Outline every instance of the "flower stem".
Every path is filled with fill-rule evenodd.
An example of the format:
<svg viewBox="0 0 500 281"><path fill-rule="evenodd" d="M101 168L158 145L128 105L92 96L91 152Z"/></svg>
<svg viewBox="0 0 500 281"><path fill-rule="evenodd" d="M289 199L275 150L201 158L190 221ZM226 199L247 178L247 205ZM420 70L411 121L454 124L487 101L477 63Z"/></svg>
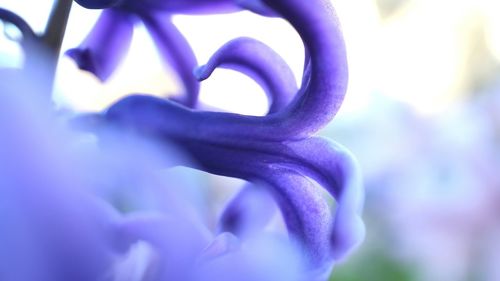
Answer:
<svg viewBox="0 0 500 281"><path fill-rule="evenodd" d="M45 48L45 60L44 71L46 76L44 77L48 82L48 95L51 95L53 90L55 75L62 43L64 36L73 0L55 0L53 7L46 26L45 31L41 37L41 41Z"/></svg>
<svg viewBox="0 0 500 281"><path fill-rule="evenodd" d="M66 28L73 0L56 0L53 7L52 11L46 26L45 32L43 35L42 39L44 43L48 48L51 53L58 56L60 51L62 42Z"/></svg>

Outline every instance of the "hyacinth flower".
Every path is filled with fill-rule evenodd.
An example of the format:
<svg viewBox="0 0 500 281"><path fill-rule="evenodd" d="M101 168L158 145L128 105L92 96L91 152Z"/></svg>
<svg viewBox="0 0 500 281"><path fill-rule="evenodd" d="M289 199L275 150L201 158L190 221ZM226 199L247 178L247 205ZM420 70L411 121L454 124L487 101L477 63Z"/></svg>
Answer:
<svg viewBox="0 0 500 281"><path fill-rule="evenodd" d="M179 192L166 194L157 192L154 197L163 199L160 212L141 211L123 215L89 191L111 187L121 192L125 183L134 183L142 189L157 189L165 179L153 179L158 160L151 156L159 154L143 144L134 142L124 145L124 138L111 136L112 144L90 154L87 148L72 145L66 134L56 129L61 123L54 118L54 114L38 96L40 86L27 72L27 76L15 76L16 80L0 80L1 105L0 130L5 137L0 142L0 179L1 207L0 222L3 230L0 239L3 251L0 255L0 272L3 279L19 281L38 280L42 281L75 280L223 280L309 280L303 275L300 257L294 248L275 237L254 237L245 243L245 250L238 238L226 232L214 236L187 210ZM146 242L151 251L149 256L139 255L131 265L123 260L135 255L134 244ZM126 268L140 267L146 263L146 268L140 277ZM74 158L86 157L88 164L81 166ZM176 156L170 150L167 154L171 162ZM172 166L161 158L161 165ZM114 132L107 132L108 139ZM112 160L111 169L107 160Z"/></svg>
<svg viewBox="0 0 500 281"><path fill-rule="evenodd" d="M233 12L245 8L264 15L271 16L275 14L259 1L245 0L241 1L229 0L206 0L202 1L196 0L187 1L179 0L157 0L139 1L135 0L115 1L95 1L81 0L76 2L87 8L104 9L97 23L89 35L78 48L68 50L67 54L75 61L79 68L90 72L103 82L107 80L115 70L126 54L131 42L135 23L141 21L145 26L157 47L161 57L167 65L173 68L174 72L178 75L184 89L183 95L176 100L187 106L192 107L196 106L199 92L199 83L192 73L197 64L196 58L188 42L172 22L171 18L173 14L199 14Z"/></svg>
<svg viewBox="0 0 500 281"><path fill-rule="evenodd" d="M298 31L308 52L302 83L291 102L283 108L263 117L194 110L164 99L143 95L133 95L125 98L113 105L101 115L100 121L161 141L172 142L185 150L198 163L192 166L215 174L239 178L266 186L279 206L290 236L301 248L309 263L310 269L319 270L332 267L333 262L345 256L363 237L364 227L360 217L363 197L357 166L351 155L341 146L331 141L313 135L334 117L344 97L347 83L347 66L344 43L337 18L329 1L265 0L264 4L278 13ZM206 65L197 69L196 74L200 80L207 78L223 59L231 56L232 48L222 48ZM336 207L330 207L318 188L317 184L325 188L336 201ZM248 52L243 47L241 52L233 51L238 57ZM262 70L269 65L261 65Z"/></svg>
<svg viewBox="0 0 500 281"><path fill-rule="evenodd" d="M187 216L171 217L157 216L121 217L108 209L85 201L63 189L69 185L73 187L83 185L68 181L72 174L61 168L51 172L49 167L59 167L55 150L42 148L42 153L36 153L38 149L10 149L8 141L3 152L21 164L4 171L14 171L3 178L11 185L5 192L16 206L7 205L10 210L20 210L25 202L32 203L30 192L35 191L33 198L48 198L18 214L24 224L5 235L7 246L13 240L22 244L46 246L41 248L36 247L21 251L13 264L5 269L16 280L32 280L35 275L41 280L127 280L109 277L109 269L114 266L113 258L121 254L137 241L145 241L154 248L155 254L144 280L230 280L246 278L250 280L321 280L334 261L346 254L361 238L363 230L359 217L362 198L356 166L351 156L341 147L327 140L311 136L334 116L344 95L346 79L346 69L343 42L332 10L326 9L322 1L307 3L280 1L265 2L293 24L301 35L308 51L302 85L299 90L284 76L257 61L245 62L251 45L261 49L259 56L273 57L273 53L255 41L242 39L231 42L219 51L206 66L197 70L196 74L199 79L207 78L216 67L228 63L262 81L273 101L283 100L266 117L256 117L233 114L195 111L166 100L145 96L133 96L120 101L104 113L100 121L147 136L163 144L172 142L183 148L197 163L178 160L177 164L187 165L217 174L241 178L266 186L278 204L293 242L291 251L274 251L273 243L247 243L252 251L243 250L234 234L223 232L213 238ZM301 272L287 272L291 263L278 264L280 260L293 255L294 244L300 247L301 255L308 260L308 275L304 277ZM313 180L327 190L337 200L336 211L328 205ZM260 270L265 264L251 263L270 256L269 263L286 270ZM6 135L16 136L16 126L9 126L10 111L5 110ZM22 133L20 139L27 142L43 139L42 145L51 141L33 134ZM72 222L79 227L68 231L57 228L68 218L77 218ZM30 266L25 274L12 269L27 261ZM62 214L43 226L36 222L47 222L49 213ZM44 163L45 158L54 160L55 165L34 165L30 163ZM24 233L44 233L39 237L29 236L24 240ZM70 265L64 262L74 256L79 262ZM180 267L172 266L172 261L181 259ZM15 186L21 186L22 192L11 192ZM20 177L24 174L33 174L41 177ZM233 209L230 204L226 213L231 213ZM325 101L319 101L319 95L324 95ZM60 173L65 175L62 180L56 175ZM27 157L24 152L36 152ZM209 244L204 250L200 246Z"/></svg>
<svg viewBox="0 0 500 281"><path fill-rule="evenodd" d="M158 167L175 165L178 156L169 150L167 160L154 156L159 154L151 143L131 138L125 139L109 130L107 136L113 143L96 147L81 144L80 136L66 131L54 114L47 110L45 103L38 103L37 91L23 85L30 85L23 77L16 81L0 81L0 130L4 136L0 141L0 225L2 229L0 236L0 272L2 279L17 281L113 280L118 281L141 280L185 280L190 281L213 280L278 280L296 281L307 280L297 251L279 237L258 236L248 240L244 247L237 237L227 232L213 235L189 207L192 203L182 195L183 185L175 189L164 187L170 183L163 178L157 178ZM111 186L118 192L123 189L125 182L133 183L142 189L151 188L160 202L154 210L137 209L124 214L100 199L93 191ZM140 243L147 243L147 253L137 253L136 249ZM144 269L138 275L133 269L145 264ZM115 160L110 165L105 159ZM165 152L164 143L161 149Z"/></svg>

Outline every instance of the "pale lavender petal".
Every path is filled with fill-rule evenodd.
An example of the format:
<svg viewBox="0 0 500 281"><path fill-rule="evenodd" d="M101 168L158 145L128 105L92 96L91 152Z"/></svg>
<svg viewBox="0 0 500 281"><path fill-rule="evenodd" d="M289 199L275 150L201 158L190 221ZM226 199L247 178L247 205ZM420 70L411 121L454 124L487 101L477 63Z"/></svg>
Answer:
<svg viewBox="0 0 500 281"><path fill-rule="evenodd" d="M265 227L275 213L276 211L276 204L266 189L254 184L246 184L226 206L219 221L219 232L229 232L243 238L254 235Z"/></svg>
<svg viewBox="0 0 500 281"><path fill-rule="evenodd" d="M66 54L74 60L80 69L88 71L92 73L102 81L106 81L113 73L126 55L130 46L135 21L133 17L130 13L117 9L105 9L102 13L98 21L82 44L77 48L68 50Z"/></svg>
<svg viewBox="0 0 500 281"><path fill-rule="evenodd" d="M153 248L158 258L148 270L148 280L187 280L186 277L198 256L210 243L211 235L203 226L198 223L166 214L139 214L135 215L131 215L124 219L117 227L116 237L123 246L132 245L133 243L141 241L149 243Z"/></svg>
<svg viewBox="0 0 500 281"><path fill-rule="evenodd" d="M194 270L195 274L190 281L203 281L207 280L228 281L274 281L278 280L283 281L320 281L309 274L305 274L306 270L298 250L284 237L258 237L241 243L241 247L231 247L221 255L208 259L203 259ZM227 241L236 239L229 234L225 233L220 235L215 243L222 244L230 242L230 245L238 242Z"/></svg>
<svg viewBox="0 0 500 281"><path fill-rule="evenodd" d="M215 237L213 241L211 241L209 245L202 251L198 258L198 262L203 262L209 260L214 259L229 253L239 250L241 246L239 239L231 233L227 232L223 232Z"/></svg>
<svg viewBox="0 0 500 281"><path fill-rule="evenodd" d="M1 94L0 111L0 130L3 136L0 141L0 213L1 235L0 270L3 279L24 281L33 280L52 281L75 280L94 280L102 278L106 275L114 255L107 239L106 229L101 227L99 220L104 219L92 216L93 206L84 190L79 173L60 138L66 135L56 132L49 121L49 114L44 107L33 104L36 98L28 97L29 91L20 91L25 95L17 95L0 87Z"/></svg>

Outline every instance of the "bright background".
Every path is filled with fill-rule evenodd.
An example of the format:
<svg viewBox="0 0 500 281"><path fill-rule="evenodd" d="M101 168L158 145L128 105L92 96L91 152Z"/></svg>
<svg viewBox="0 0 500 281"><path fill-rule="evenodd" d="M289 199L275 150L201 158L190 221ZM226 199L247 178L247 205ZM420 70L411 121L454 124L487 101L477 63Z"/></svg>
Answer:
<svg viewBox="0 0 500 281"><path fill-rule="evenodd" d="M367 239L360 249L344 262L338 265L331 279L337 281L378 280L469 281L496 281L500 279L500 117L500 0L339 0L334 2L342 23L347 44L350 67L350 82L347 98L338 117L321 133L349 147L357 157L363 170L367 193L365 215L367 226ZM138 26L129 55L106 86L90 75L79 71L69 59L62 57L58 73L56 101L62 106L80 110L100 110L120 97L133 92L169 95L179 91L179 84L170 70L159 60L154 45L142 26ZM235 14L210 16L176 16L173 20L192 45L200 63L205 63L215 50L230 39L241 36L249 36L265 42L278 52L290 65L299 80L302 71L303 51L300 40L290 26L278 19L269 19L243 12ZM250 78L229 70L217 70L212 77L202 84L202 103L226 110L246 114L264 114L268 105L263 92ZM25 18L39 31L43 30L51 5L51 0L0 0L0 6L11 9ZM96 20L100 12L85 10L74 4L63 49L77 46ZM20 51L14 43L0 36L0 64L14 66L20 63ZM7 28L9 33L15 36L15 30Z"/></svg>

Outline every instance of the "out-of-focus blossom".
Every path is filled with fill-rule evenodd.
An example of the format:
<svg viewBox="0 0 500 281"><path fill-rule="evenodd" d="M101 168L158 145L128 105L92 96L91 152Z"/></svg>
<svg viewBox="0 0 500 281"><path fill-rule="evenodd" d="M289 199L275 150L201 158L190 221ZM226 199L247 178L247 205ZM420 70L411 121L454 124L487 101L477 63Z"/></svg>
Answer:
<svg viewBox="0 0 500 281"><path fill-rule="evenodd" d="M265 234L254 235L243 242L228 232L215 235L203 224L203 220L184 191L185 187L162 176L163 167L178 163L182 156L174 150L166 151L164 143L159 152L153 143L110 131L105 133L106 139L97 146L88 136L69 131L53 112L30 93L37 93L27 87L19 87L24 80L18 75L19 80L0 84L1 98L0 129L4 137L0 143L0 194L0 223L3 229L0 239L3 251L0 255L0 273L3 279L17 281L40 280L205 280L233 280L238 276L252 280L304 280L303 260L298 251L283 237ZM112 199L118 194L132 189L135 195L120 204ZM138 262L131 265L124 264L135 256ZM138 245L146 245L146 250L142 252L136 250ZM133 267L137 269L136 278L132 276ZM124 266L131 267L128 275ZM114 203L117 209L108 203Z"/></svg>
<svg viewBox="0 0 500 281"><path fill-rule="evenodd" d="M409 106L379 97L372 110L365 113L356 120L344 123L341 127L332 128L331 132L344 142L349 143L363 168L367 190L369 217L365 218L371 230L362 253L376 253L386 255L398 262L400 270L407 270L407 280L497 280L498 272L493 264L498 264L497 248L500 243L498 236L498 205L500 190L498 174L500 144L498 136L499 81L495 83L483 85L484 90L476 93L466 101L459 102L444 113L433 116L423 116ZM365 263L355 263L345 266L352 273ZM353 258L369 263L373 263L361 255ZM367 140L381 149L368 149ZM378 272L385 277L392 272ZM378 235L375 228L380 228Z"/></svg>

